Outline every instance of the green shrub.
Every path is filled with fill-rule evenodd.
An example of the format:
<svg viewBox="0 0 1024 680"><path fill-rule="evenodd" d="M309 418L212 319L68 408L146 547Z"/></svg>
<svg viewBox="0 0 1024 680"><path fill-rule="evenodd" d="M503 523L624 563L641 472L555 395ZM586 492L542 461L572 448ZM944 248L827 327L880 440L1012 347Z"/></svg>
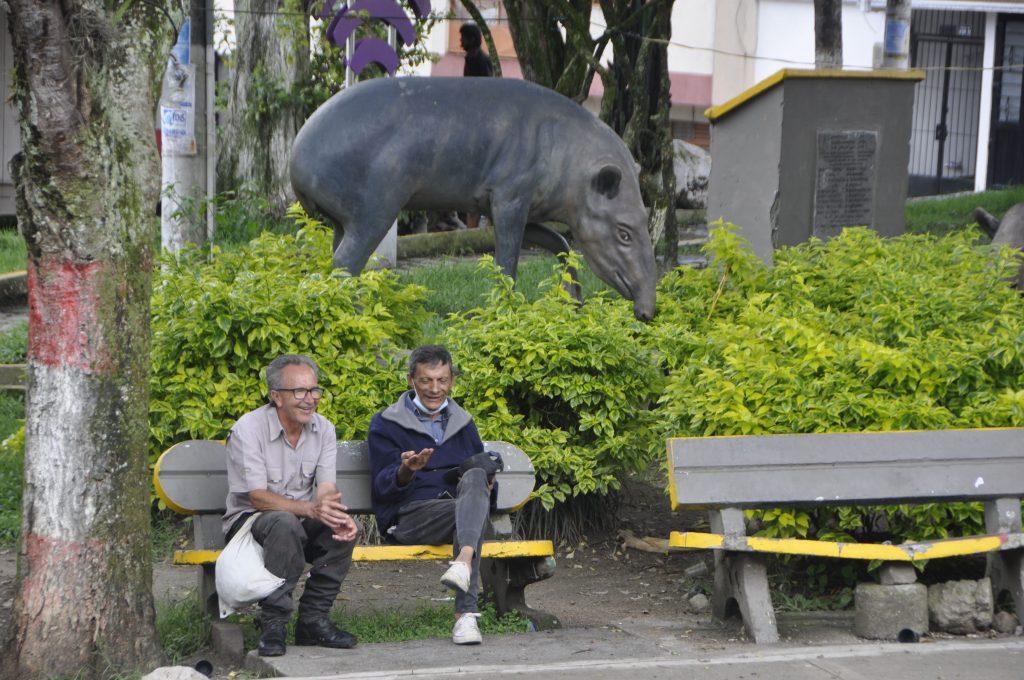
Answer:
<svg viewBox="0 0 1024 680"><path fill-rule="evenodd" d="M8 331L0 334L0 363L7 364L23 363L26 361L27 349L28 323L26 320L13 325Z"/></svg>
<svg viewBox="0 0 1024 680"><path fill-rule="evenodd" d="M1016 264L1006 252L996 256L986 247L975 247L976 232L964 231L940 237L910 235L885 241L867 229L849 229L826 243L817 240L775 252L775 267L765 268L729 227L713 230L708 250L713 265L702 272L677 271L662 280L654 339L670 373L658 408L665 433L688 436L927 429L1024 425L1024 305L1019 294L1003 280ZM953 528L975 530L982 522L978 505L959 505L884 509L890 527L900 538L937 538ZM793 509L758 513L769 535L805 535L810 528L833 537L848 537L866 528L876 510L825 510L808 517Z"/></svg>
<svg viewBox="0 0 1024 680"><path fill-rule="evenodd" d="M205 234L207 229L207 206L212 203L214 218L214 243L223 248L232 249L245 244L264 233L283 234L294 234L296 227L295 220L283 216L273 208L264 194L251 185L243 185L238 190L221 192L212 198L199 200L183 196L176 197L180 205L173 216L178 220L191 224L190 229ZM174 193L173 186L167 192Z"/></svg>
<svg viewBox="0 0 1024 680"><path fill-rule="evenodd" d="M13 546L20 535L22 496L24 473L24 428L20 427L13 433L7 436L0 444L0 546Z"/></svg>
<svg viewBox="0 0 1024 680"><path fill-rule="evenodd" d="M426 315L422 307L423 287L399 285L397 275L388 271L368 271L356 279L332 268L331 233L309 220L296 235L265 234L252 241L249 248L226 253L215 250L209 262L199 250L188 251L163 260L155 281L152 302L151 452L154 456L177 441L195 438L222 438L237 417L267 401L262 372L273 357L286 352L306 353L319 363L326 393L319 411L337 425L339 439L364 439L371 415L391 400L401 379L398 351L415 343Z"/></svg>
<svg viewBox="0 0 1024 680"><path fill-rule="evenodd" d="M484 306L452 318L445 339L464 374L456 385L460 399L474 415L484 438L509 440L529 452L539 477L535 495L546 508L579 494L604 494L619 487L620 476L641 469L652 457L648 427L653 418L648 408L660 392L660 376L653 356L645 347L646 326L634 320L629 302L603 294L590 296L581 306L574 303L560 285L569 278L563 267L549 280L546 292L537 300L529 303L489 258L482 259L480 273L495 281Z"/></svg>

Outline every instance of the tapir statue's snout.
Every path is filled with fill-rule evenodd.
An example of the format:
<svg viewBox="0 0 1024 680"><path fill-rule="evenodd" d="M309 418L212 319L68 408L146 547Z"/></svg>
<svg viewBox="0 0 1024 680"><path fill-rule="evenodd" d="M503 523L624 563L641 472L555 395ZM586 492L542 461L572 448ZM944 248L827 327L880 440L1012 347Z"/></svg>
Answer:
<svg viewBox="0 0 1024 680"><path fill-rule="evenodd" d="M645 291L634 300L634 314L635 318L644 322L652 321L656 311L655 294L653 288L649 291Z"/></svg>

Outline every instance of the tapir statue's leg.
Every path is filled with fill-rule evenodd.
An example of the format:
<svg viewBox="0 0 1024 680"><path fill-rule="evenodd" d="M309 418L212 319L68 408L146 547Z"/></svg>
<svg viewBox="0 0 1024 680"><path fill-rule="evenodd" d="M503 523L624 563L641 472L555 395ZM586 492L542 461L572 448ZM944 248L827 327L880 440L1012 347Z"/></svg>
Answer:
<svg viewBox="0 0 1024 680"><path fill-rule="evenodd" d="M514 279L517 271L518 261L528 214L528 205L521 197L502 201L496 200L492 202L492 212L491 216L494 223L495 235L495 260L504 273Z"/></svg>
<svg viewBox="0 0 1024 680"><path fill-rule="evenodd" d="M389 183L384 177L374 181L372 177L367 186L380 187L376 195L365 197L363 205L355 206L350 219L345 221L343 233L339 242L337 228L335 232L335 248L333 258L334 267L344 269L354 276L361 273L373 251L378 246L394 223L402 206L409 200L409 187Z"/></svg>
<svg viewBox="0 0 1024 680"><path fill-rule="evenodd" d="M397 218L399 213L395 211L384 216L377 214L365 219L358 220L346 227L333 256L333 263L335 268L347 270L351 275L356 276L361 273L370 257ZM336 231L335 242L339 239Z"/></svg>
<svg viewBox="0 0 1024 680"><path fill-rule="evenodd" d="M563 235L543 223L526 223L523 238L523 246L534 246L542 248L555 255L562 266L566 264L571 249L568 242ZM572 283L565 286L566 290L575 301L582 302L582 293L578 272L575 267L569 266L567 270L571 278Z"/></svg>

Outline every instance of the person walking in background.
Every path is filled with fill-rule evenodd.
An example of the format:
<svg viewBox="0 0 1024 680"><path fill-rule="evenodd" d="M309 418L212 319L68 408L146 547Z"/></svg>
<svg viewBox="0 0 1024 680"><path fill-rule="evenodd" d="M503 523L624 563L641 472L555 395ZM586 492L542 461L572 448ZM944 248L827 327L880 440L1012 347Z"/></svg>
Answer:
<svg viewBox="0 0 1024 680"><path fill-rule="evenodd" d="M493 72L489 56L482 49L482 33L476 23L470 21L462 24L460 28L460 45L466 54L463 73L463 77L491 77ZM466 228L475 228L479 226L481 221L481 214L467 213L465 221Z"/></svg>
<svg viewBox="0 0 1024 680"><path fill-rule="evenodd" d="M470 21L462 24L460 28L460 46L466 52L463 76L468 77L492 77L492 69L489 56L482 49L482 33L476 23Z"/></svg>

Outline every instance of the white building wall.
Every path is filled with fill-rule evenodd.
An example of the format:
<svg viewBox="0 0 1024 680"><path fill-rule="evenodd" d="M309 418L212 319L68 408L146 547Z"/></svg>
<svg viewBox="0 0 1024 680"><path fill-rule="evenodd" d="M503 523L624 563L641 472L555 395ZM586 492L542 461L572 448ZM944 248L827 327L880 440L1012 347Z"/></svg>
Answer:
<svg viewBox="0 0 1024 680"><path fill-rule="evenodd" d="M722 104L754 84L760 4L758 0L715 0L713 76L712 87L712 105Z"/></svg>
<svg viewBox="0 0 1024 680"><path fill-rule="evenodd" d="M704 0L676 0L673 7L672 22L672 36L668 51L668 63L669 71L710 75L713 69L714 55L715 3Z"/></svg>
<svg viewBox="0 0 1024 680"><path fill-rule="evenodd" d="M749 86L766 78L783 68L814 68L814 12L812 0L760 0L755 80ZM885 11L872 10L869 3L846 1L842 9L843 47L844 68L870 69L872 65L874 44L883 42Z"/></svg>
<svg viewBox="0 0 1024 680"><path fill-rule="evenodd" d="M439 58L446 53L448 48L449 22L445 20L436 23L427 35L426 48L435 58ZM412 75L426 77L430 77L432 64L429 60L414 67L403 67L400 72L401 75ZM437 15L446 15L449 10L449 0L431 0L431 13ZM411 10L405 10L411 14Z"/></svg>

